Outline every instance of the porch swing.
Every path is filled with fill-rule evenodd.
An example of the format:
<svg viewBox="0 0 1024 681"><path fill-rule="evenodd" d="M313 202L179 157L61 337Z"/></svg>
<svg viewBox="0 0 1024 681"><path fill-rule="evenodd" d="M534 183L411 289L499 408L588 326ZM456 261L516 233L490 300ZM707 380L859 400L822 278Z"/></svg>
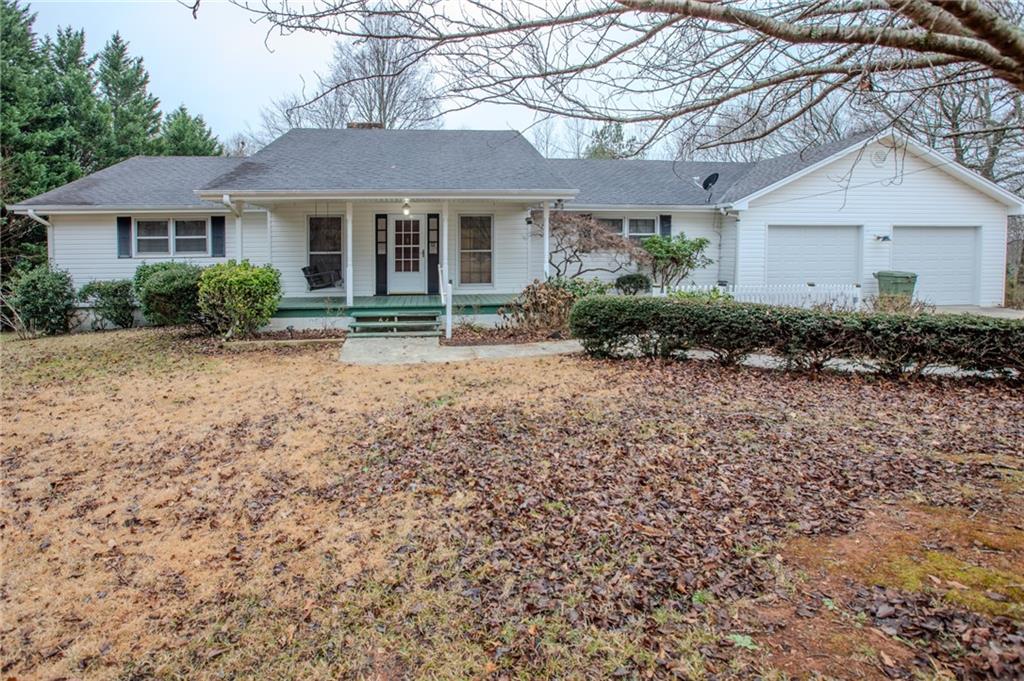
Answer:
<svg viewBox="0 0 1024 681"><path fill-rule="evenodd" d="M318 258L319 262L313 262L312 234L307 234L310 251L310 261L308 265L302 268L302 273L306 280L308 290L311 291L343 285L343 278L341 270L340 253L338 257L339 261L337 268L331 264L323 262L323 258ZM319 202L314 202L314 211L311 218L320 218ZM328 202L326 208L326 214L322 217L330 219L330 203ZM339 234L339 248L341 238ZM311 225L307 229L312 230ZM327 255L318 253L315 255Z"/></svg>

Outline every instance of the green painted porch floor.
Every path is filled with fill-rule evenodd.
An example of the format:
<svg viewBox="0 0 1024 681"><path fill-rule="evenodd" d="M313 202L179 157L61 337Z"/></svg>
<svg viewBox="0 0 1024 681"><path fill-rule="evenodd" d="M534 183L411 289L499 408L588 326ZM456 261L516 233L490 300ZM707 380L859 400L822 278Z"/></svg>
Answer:
<svg viewBox="0 0 1024 681"><path fill-rule="evenodd" d="M443 311L441 296L435 295L355 296L351 308L346 307L344 296L325 295L321 297L314 296L304 297L286 297L281 300L275 317L336 316L345 316L351 311L429 310L439 312ZM464 314L495 314L498 308L511 302L516 298L517 294L485 294L458 294L453 296L453 312Z"/></svg>

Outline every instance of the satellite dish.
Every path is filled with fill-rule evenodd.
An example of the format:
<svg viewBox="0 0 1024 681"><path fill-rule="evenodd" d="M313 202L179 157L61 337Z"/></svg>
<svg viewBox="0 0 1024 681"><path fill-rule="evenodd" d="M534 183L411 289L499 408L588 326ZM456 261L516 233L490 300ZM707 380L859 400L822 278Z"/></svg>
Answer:
<svg viewBox="0 0 1024 681"><path fill-rule="evenodd" d="M706 191L710 191L711 189L719 179L719 173L712 173L703 180L701 184L702 188Z"/></svg>

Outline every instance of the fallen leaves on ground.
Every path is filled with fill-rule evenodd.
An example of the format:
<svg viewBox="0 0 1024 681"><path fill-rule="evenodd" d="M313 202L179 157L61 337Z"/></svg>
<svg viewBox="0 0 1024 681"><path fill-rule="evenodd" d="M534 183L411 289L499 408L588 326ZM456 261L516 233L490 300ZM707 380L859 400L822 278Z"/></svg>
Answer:
<svg viewBox="0 0 1024 681"><path fill-rule="evenodd" d="M822 538L860 526L868 507L907 498L984 517L1003 505L1008 464L1020 466L1024 436L1024 398L1002 384L959 381L894 382L861 376L805 376L698 364L602 363L573 357L422 367L342 368L333 352L225 353L214 347L168 344L161 334L143 331L44 342L11 364L18 402L6 391L3 409L4 557L14 557L2 580L4 675L116 678L333 677L747 677L771 674L768 642L737 613L737 604L787 589L779 544L793 537Z"/></svg>

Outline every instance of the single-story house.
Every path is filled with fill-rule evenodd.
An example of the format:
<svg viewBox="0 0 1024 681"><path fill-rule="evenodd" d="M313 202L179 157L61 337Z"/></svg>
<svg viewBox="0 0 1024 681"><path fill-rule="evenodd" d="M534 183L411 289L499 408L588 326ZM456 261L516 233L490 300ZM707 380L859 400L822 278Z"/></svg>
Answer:
<svg viewBox="0 0 1024 681"><path fill-rule="evenodd" d="M544 159L518 131L392 130L355 127L341 130L293 129L251 157L135 157L10 207L47 225L50 261L71 273L76 283L131 277L139 263L175 258L204 265L235 259L271 264L281 272L284 296L275 324L320 323L325 315L372 330L381 312L438 315L447 303L465 314L492 314L532 281L548 275L549 215L556 208L587 213L630 238L659 233L708 237L713 264L692 274L692 283L756 287L824 285L860 286L866 295L876 289L872 273L889 268L917 272L919 296L935 304L999 306L1003 303L1007 216L1024 212L1021 199L927 147L883 133L865 133L801 152L750 163L643 160ZM531 224L534 210L544 224Z"/></svg>

